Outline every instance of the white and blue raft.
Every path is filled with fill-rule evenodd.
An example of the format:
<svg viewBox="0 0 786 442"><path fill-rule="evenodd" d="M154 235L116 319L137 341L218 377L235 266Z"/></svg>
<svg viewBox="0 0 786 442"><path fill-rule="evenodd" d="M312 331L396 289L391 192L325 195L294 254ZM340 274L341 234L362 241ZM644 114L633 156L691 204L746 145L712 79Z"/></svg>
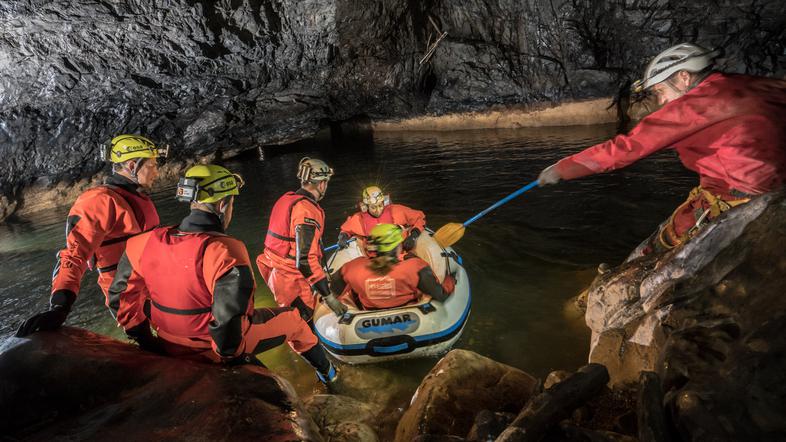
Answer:
<svg viewBox="0 0 786 442"><path fill-rule="evenodd" d="M423 294L417 303L388 309L364 310L355 303L350 293L343 294L339 299L349 307L348 313L339 319L323 302L318 305L314 314L314 322L317 335L325 349L338 360L351 364L363 364L391 360L441 355L449 350L460 337L469 316L471 308L471 294L469 281L460 256L451 248L443 248L428 234L423 233L418 239L414 253L428 263L441 283L449 273L457 279L454 291L444 302L438 302ZM346 263L364 254L358 241L352 241L347 248L338 251L328 259L328 270L333 274Z"/></svg>

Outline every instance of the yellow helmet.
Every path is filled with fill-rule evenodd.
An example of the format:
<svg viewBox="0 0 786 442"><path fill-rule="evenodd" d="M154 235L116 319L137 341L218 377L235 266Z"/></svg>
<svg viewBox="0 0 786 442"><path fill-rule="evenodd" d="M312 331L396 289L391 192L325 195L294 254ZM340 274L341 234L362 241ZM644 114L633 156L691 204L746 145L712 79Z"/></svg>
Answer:
<svg viewBox="0 0 786 442"><path fill-rule="evenodd" d="M384 253L394 250L400 244L404 241L401 228L394 224L378 224L372 228L368 240L367 247L369 251L374 251Z"/></svg>
<svg viewBox="0 0 786 442"><path fill-rule="evenodd" d="M126 134L114 137L110 142L108 156L108 160L114 163L121 163L132 159L153 158L164 158L168 156L168 147L158 147L149 139L143 136Z"/></svg>
<svg viewBox="0 0 786 442"><path fill-rule="evenodd" d="M217 165L207 164L209 165L197 165L190 168L179 182L176 197L179 201L188 202L214 203L228 196L239 194L239 189L245 184L240 176L232 173L225 168Z"/></svg>
<svg viewBox="0 0 786 442"><path fill-rule="evenodd" d="M299 161L297 176L301 181L301 183L315 183L321 181L328 181L334 173L333 169L328 166L324 161L317 159L313 159L308 157L304 157Z"/></svg>

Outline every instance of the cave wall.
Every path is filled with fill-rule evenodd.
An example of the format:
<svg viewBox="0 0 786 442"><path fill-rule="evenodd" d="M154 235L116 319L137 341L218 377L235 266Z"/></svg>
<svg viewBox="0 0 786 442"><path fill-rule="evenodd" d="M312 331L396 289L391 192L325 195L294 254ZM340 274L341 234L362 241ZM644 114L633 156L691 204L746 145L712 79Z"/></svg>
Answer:
<svg viewBox="0 0 786 442"><path fill-rule="evenodd" d="M0 194L12 197L21 187L34 181L43 184L91 175L101 168L99 143L123 132L142 133L160 142L170 143L179 156L282 143L312 136L324 123L358 117L391 118L482 109L492 105L550 103L612 95L638 75L649 57L671 44L685 40L727 49L720 66L729 71L782 76L786 73L786 2L750 0L675 2L664 0L373 0L0 0ZM447 33L428 64L418 65L428 42L437 38L429 16Z"/></svg>

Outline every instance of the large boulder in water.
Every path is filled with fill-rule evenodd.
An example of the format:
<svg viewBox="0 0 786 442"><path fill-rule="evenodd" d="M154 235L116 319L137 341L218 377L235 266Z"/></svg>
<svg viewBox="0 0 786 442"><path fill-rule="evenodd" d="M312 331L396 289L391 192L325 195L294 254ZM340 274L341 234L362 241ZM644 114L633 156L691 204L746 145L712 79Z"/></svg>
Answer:
<svg viewBox="0 0 786 442"><path fill-rule="evenodd" d="M181 360L145 353L134 346L79 329L65 328L57 332L39 332L27 338L8 338L0 348L0 434L13 438L39 440L67 439L72 440L271 440L279 441L322 440L314 424L303 411L289 383L263 367L249 366L226 367Z"/></svg>
<svg viewBox="0 0 786 442"><path fill-rule="evenodd" d="M665 400L673 421L684 440L786 440L786 320L786 203L781 192L758 197L725 213L683 246L667 252L631 258L619 267L597 277L589 289L586 319L592 331L590 361L607 365L613 385L635 381L642 370L657 371L663 381Z"/></svg>
<svg viewBox="0 0 786 442"><path fill-rule="evenodd" d="M424 379L414 395L411 404L397 427L395 440L403 442L415 440L418 436L457 436L463 438L469 433L477 414L482 411L517 413L532 395L537 385L537 380L525 372L466 350L453 350L440 360Z"/></svg>

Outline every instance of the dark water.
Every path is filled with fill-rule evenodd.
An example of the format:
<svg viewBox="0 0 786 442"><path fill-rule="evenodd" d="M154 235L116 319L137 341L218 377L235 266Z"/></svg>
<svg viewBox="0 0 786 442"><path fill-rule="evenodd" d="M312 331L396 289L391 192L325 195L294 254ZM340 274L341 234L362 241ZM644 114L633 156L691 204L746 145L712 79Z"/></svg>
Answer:
<svg viewBox="0 0 786 442"><path fill-rule="evenodd" d="M458 345L542 377L554 369L572 370L586 362L589 332L567 302L590 282L599 262L617 263L658 225L685 196L697 179L683 169L672 153L662 153L619 172L532 190L471 225L455 248L462 254L472 284L474 303L470 320ZM336 172L322 205L326 212L326 244L333 244L342 220L352 213L363 186L377 183L390 193L393 201L426 211L429 226L435 229L448 222L461 222L537 177L540 170L562 157L612 136L612 127L532 129L440 133L384 133L364 138L315 140L284 148L267 148L264 162L250 156L224 163L244 176L247 183L236 203L235 220L228 232L246 242L252 258L260 252L269 211L277 196L298 186L294 175L299 159L305 155L320 157L332 165ZM46 307L55 250L62 245L66 207L0 228L0 336L8 336L22 319ZM433 366L435 359L358 368L343 368L349 394L402 408L425 373ZM87 275L69 324L120 337L103 305L94 274ZM263 356L267 365L292 380L301 395L318 390L312 371L284 346ZM173 200L171 188L155 195L163 223L176 223L188 210ZM263 283L257 294L260 303L273 304Z"/></svg>

